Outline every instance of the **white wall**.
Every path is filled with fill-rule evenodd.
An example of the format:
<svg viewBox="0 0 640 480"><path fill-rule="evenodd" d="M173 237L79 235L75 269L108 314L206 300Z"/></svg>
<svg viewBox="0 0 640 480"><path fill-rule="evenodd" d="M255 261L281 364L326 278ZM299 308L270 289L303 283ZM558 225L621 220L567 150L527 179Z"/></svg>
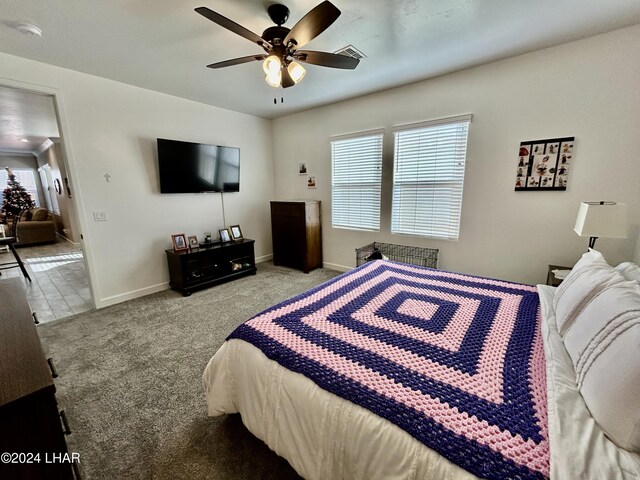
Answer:
<svg viewBox="0 0 640 480"><path fill-rule="evenodd" d="M599 239L598 246L612 263L640 256L638 233L640 226L640 170L635 162L640 145L637 129L640 113L640 25L381 93L289 116L273 122L68 70L0 53L0 84L56 94L62 119L63 136L78 213L98 307L166 288L168 277L164 249L170 248L170 233L202 234L223 227L219 195L159 195L154 140L160 137L241 147L241 193L225 195L226 224L241 224L245 236L256 239L256 256L270 255L269 199L317 198L323 201L324 260L328 265L354 266L354 249L373 240L440 248L442 268L533 283L544 281L547 263L572 264L586 247L587 241L571 231L580 200L610 199L629 203L632 236L627 240ZM469 137L469 152L460 241L448 242L390 234L390 183L392 167L391 126L466 113L474 114ZM329 135L386 127L385 168L381 232L369 233L331 229ZM576 161L567 192L513 192L516 150L521 140L576 135ZM319 182L317 190L306 190L305 177L297 175L297 164L304 160ZM105 210L110 221L95 223L92 211Z"/></svg>
<svg viewBox="0 0 640 480"><path fill-rule="evenodd" d="M54 181L57 179L60 183L61 193L56 192L55 185L50 185L50 193L57 201L60 213L60 215L52 214L55 220L57 231L71 241L77 244L80 243L79 235L76 234L77 228L75 221L76 216L74 212L75 207L72 201L68 196L64 181L64 177L68 177L64 167L62 150L58 139L56 142L52 142L48 148L40 153L37 158L39 168L48 163L51 170L51 175Z"/></svg>
<svg viewBox="0 0 640 480"><path fill-rule="evenodd" d="M159 195L155 141L157 137L241 147L241 193L225 194L226 224L240 224L245 236L256 240L256 255L260 257L271 254L271 244L268 201L273 196L273 169L271 121L234 112L13 56L0 53L0 84L23 87L56 94L62 119L62 136L85 248L91 272L94 297L99 307L167 288L168 274L164 250L171 247L170 234L184 233L202 238L205 231L215 232L223 226L220 194ZM108 222L94 222L92 211L105 210L108 216ZM104 174L110 174L110 183L105 180Z"/></svg>
<svg viewBox="0 0 640 480"><path fill-rule="evenodd" d="M373 240L440 248L440 268L533 283L546 281L547 264L572 265L587 247L588 239L578 237L572 230L580 201L605 199L628 203L633 232L640 222L640 170L638 166L640 109L640 25L603 35L494 63L411 85L278 119L274 123L274 143L276 167L276 191L280 199L295 198L322 200L324 263L352 267L355 263L354 249ZM445 117L473 113L470 130L460 240L453 242L390 234L390 197L393 156L391 126ZM333 229L331 225L330 162L329 136L372 129L386 128L384 154L381 232L371 233ZM575 162L566 192L514 192L517 154L520 141L566 136L576 136ZM612 263L633 257L635 238L625 240L599 239L597 245ZM297 163L307 162L309 172L317 174L318 190L307 190L304 177L297 176Z"/></svg>
<svg viewBox="0 0 640 480"><path fill-rule="evenodd" d="M33 169L37 176L37 162L36 158L33 154L29 153L4 153L0 152L0 168L4 169L5 167L23 169Z"/></svg>

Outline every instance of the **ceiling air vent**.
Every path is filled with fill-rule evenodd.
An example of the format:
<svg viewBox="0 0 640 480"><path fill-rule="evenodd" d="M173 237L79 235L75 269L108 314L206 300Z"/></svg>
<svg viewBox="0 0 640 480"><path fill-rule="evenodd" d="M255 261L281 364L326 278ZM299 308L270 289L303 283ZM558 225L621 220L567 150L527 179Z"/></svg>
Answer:
<svg viewBox="0 0 640 480"><path fill-rule="evenodd" d="M359 60L366 57L366 55L351 45L342 48L334 52L336 54L348 56Z"/></svg>

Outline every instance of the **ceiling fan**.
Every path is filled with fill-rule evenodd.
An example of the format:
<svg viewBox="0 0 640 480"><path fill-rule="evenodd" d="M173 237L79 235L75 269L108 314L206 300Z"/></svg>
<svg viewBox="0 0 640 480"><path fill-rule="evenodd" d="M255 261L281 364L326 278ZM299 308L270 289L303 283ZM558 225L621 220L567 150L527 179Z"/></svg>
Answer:
<svg viewBox="0 0 640 480"><path fill-rule="evenodd" d="M355 69L359 62L356 58L332 53L299 49L326 30L342 13L330 1L324 1L311 10L290 29L282 26L288 19L289 9L281 4L271 4L267 10L270 18L277 25L267 28L260 36L220 14L205 7L199 7L194 10L208 19L262 47L266 53L247 56L210 64L206 66L215 69L256 61L262 61L267 83L274 87L289 88L301 80L307 72L299 62L341 69Z"/></svg>

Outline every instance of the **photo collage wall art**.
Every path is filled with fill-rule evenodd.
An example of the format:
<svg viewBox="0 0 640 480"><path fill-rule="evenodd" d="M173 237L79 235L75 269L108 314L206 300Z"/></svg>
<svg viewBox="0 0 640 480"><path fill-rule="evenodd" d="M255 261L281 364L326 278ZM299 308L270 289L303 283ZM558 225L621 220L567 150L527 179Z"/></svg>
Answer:
<svg viewBox="0 0 640 480"><path fill-rule="evenodd" d="M566 190L567 186L569 173L574 163L574 137L559 138L521 142L518 157L516 170L515 191L550 190Z"/></svg>

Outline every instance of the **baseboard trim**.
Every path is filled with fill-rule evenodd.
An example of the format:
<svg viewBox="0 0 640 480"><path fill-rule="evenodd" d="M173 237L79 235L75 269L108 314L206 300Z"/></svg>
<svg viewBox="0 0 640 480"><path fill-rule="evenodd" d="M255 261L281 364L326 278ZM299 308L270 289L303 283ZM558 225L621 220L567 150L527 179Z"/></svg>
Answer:
<svg viewBox="0 0 640 480"><path fill-rule="evenodd" d="M353 269L354 267L331 263L323 262L323 268L325 268L343 272L345 272ZM274 254L269 254L260 257L256 257L255 263L261 263L266 262L272 260Z"/></svg>
<svg viewBox="0 0 640 480"><path fill-rule="evenodd" d="M269 255L265 255L258 257L256 257L255 262L256 263L263 263L272 260L273 256L273 254L267 254Z"/></svg>
<svg viewBox="0 0 640 480"><path fill-rule="evenodd" d="M165 282L163 283L124 293L96 300L96 308L99 309L151 294L156 293L169 289L169 282ZM350 271L353 267L330 263L323 263L323 267L343 272ZM255 261L257 264L266 262L272 260L273 256L272 254L256 257Z"/></svg>
<svg viewBox="0 0 640 480"><path fill-rule="evenodd" d="M81 245L79 242L75 242L64 235L59 233L60 232L56 232L56 235L63 240L69 243L76 247L81 247Z"/></svg>
<svg viewBox="0 0 640 480"><path fill-rule="evenodd" d="M169 288L169 282L163 282L163 283L128 292L96 300L96 308L102 308L124 302L130 300L148 295L166 290Z"/></svg>
<svg viewBox="0 0 640 480"><path fill-rule="evenodd" d="M323 267L329 269L345 272L353 269L355 267L346 266L338 264L323 262Z"/></svg>
<svg viewBox="0 0 640 480"><path fill-rule="evenodd" d="M120 303L137 298L156 293L169 289L169 282L165 282L160 284L154 285L140 289L127 292L109 297L96 300L96 309L102 308ZM259 257L256 257L256 263L261 263L270 261L274 255L270 254Z"/></svg>

